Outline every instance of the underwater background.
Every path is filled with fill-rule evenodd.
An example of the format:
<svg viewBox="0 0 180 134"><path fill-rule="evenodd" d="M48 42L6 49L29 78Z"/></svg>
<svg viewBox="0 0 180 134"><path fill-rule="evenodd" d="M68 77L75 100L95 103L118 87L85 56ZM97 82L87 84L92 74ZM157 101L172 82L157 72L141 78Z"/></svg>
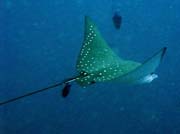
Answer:
<svg viewBox="0 0 180 134"><path fill-rule="evenodd" d="M0 101L6 100L13 97L59 82L76 74L75 64L82 44L84 31L84 16L87 15L91 17L110 46L119 56L142 62L164 46L168 47L167 53L156 73L160 77L149 84L139 85L124 85L112 82L96 84L83 89L74 83L70 95L66 98L61 98L61 86L56 88L6 105L0 106L0 134L82 134L180 134L180 65L180 0L153 0L149 1L141 0L37 0L1 0L0 4ZM117 9L122 17L122 24L119 30L115 29L112 22L112 16Z"/></svg>

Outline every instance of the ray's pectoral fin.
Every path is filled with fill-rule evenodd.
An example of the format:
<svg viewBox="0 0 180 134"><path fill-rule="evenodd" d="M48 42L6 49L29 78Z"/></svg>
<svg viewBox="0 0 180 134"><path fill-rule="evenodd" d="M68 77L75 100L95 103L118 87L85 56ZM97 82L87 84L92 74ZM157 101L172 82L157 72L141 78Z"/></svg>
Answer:
<svg viewBox="0 0 180 134"><path fill-rule="evenodd" d="M152 56L139 66L133 70L126 74L118 78L118 80L122 82L133 83L149 83L153 80L158 77L155 73L154 75L154 73L156 69L159 65L163 58L167 49L165 46L164 48L163 48Z"/></svg>
<svg viewBox="0 0 180 134"><path fill-rule="evenodd" d="M84 39L81 50L78 57L76 67L77 71L80 75L85 74L82 76L86 76L87 77L82 77L76 80L76 82L80 85L84 87L88 85L94 84L94 83L112 79L114 77L110 78L109 79L109 75L112 75L105 69L109 68L113 70L115 68L124 60L114 53L102 36L94 22L87 16L85 18ZM111 66L114 66L114 68L111 68ZM100 74L100 78L99 76Z"/></svg>

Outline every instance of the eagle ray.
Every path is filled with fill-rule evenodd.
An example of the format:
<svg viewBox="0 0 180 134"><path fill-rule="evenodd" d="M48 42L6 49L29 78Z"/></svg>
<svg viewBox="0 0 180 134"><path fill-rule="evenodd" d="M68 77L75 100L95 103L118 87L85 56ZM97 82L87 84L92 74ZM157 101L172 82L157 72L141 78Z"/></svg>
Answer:
<svg viewBox="0 0 180 134"><path fill-rule="evenodd" d="M65 97L69 94L70 88L71 87L70 83L74 81L76 81L80 86L85 87L92 84L101 82L112 81L122 83L134 84L149 83L158 76L154 73L157 67L158 67L164 56L167 48L165 47L160 50L151 57L148 59L143 63L141 63L129 60L126 60L116 55L108 45L102 36L95 24L91 19L90 17L86 16L85 17L84 39L82 47L79 54L76 65L77 73L75 77L67 79L63 81L45 88L44 88L27 93L21 96L16 97L5 101L0 102L0 106L32 95L44 91L49 90L61 85L64 85L62 92L62 96Z"/></svg>

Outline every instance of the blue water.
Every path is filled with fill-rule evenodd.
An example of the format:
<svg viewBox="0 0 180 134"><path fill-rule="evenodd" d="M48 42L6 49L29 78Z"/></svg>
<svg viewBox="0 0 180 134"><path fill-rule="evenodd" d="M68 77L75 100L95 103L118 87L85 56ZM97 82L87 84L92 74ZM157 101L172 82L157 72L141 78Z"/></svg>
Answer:
<svg viewBox="0 0 180 134"><path fill-rule="evenodd" d="M127 86L115 83L105 83L93 85L86 88L82 88L74 84L70 95L65 99L61 97L61 87L32 96L0 107L0 134L102 134L180 134L180 74L179 70L180 66L180 0L153 0L149 1L137 0L132 1L124 0L39 0L1 0L0 5L0 101L8 99L58 82L75 74L75 63L83 40L84 20L85 15L90 16L97 25L103 36L115 52L120 56L142 62L143 61L164 46L168 47L167 54L157 71L159 78L155 80L150 84L133 86ZM115 29L112 22L112 17L115 10L119 10L122 17L122 25L120 30Z"/></svg>

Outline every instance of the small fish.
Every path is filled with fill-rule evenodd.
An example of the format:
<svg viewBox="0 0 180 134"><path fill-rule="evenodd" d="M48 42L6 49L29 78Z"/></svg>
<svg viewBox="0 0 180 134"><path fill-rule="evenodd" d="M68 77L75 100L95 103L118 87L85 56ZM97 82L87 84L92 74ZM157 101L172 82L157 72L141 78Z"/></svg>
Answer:
<svg viewBox="0 0 180 134"><path fill-rule="evenodd" d="M112 19L114 26L116 29L120 29L122 21L122 17L120 16L118 12L115 12L112 18Z"/></svg>
<svg viewBox="0 0 180 134"><path fill-rule="evenodd" d="M71 85L68 83L67 82L62 90L62 97L64 97L64 98L68 96L71 88Z"/></svg>

